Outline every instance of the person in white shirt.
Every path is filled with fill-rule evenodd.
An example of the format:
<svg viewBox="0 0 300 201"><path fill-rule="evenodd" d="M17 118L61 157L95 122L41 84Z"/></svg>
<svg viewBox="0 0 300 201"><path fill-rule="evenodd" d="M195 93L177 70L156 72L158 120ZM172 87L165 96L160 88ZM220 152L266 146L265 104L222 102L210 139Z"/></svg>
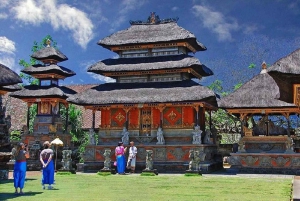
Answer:
<svg viewBox="0 0 300 201"><path fill-rule="evenodd" d="M132 174L133 173L135 172L136 161L137 149L134 145L134 143L132 140L130 143L129 154L127 164L127 169L130 169Z"/></svg>

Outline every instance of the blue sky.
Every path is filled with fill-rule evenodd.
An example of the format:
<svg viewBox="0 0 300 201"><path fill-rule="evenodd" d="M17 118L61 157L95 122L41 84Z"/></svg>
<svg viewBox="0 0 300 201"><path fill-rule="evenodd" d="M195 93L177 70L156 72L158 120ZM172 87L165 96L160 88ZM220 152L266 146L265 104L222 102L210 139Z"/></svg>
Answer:
<svg viewBox="0 0 300 201"><path fill-rule="evenodd" d="M20 59L29 60L33 41L39 41L49 33L57 43L59 48L70 60L60 63L60 65L73 70L78 75L66 79L60 84L94 84L112 80L95 74L88 74L86 70L90 65L100 60L117 57L116 54L97 45L97 41L119 30L129 28L129 20L146 20L151 12L155 12L161 19L179 17L178 25L192 32L197 38L202 43L207 47L207 51L198 52L194 55L203 63L213 70L215 75L201 80L201 84L206 85L217 79L222 80L226 89L231 89L234 84L249 79L260 71L260 65L264 60L269 65L300 47L300 0L171 0L0 0L0 62L18 72L23 68L17 64ZM255 69L251 70L246 69L252 63L256 65Z"/></svg>

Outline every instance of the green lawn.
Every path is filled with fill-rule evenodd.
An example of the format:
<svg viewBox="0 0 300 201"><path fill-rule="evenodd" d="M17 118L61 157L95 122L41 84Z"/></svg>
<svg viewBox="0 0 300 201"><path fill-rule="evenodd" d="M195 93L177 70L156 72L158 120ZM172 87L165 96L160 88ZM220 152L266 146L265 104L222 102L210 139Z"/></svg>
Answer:
<svg viewBox="0 0 300 201"><path fill-rule="evenodd" d="M291 188L291 179L286 179L254 178L203 176L188 176L180 175L176 176L168 175L149 176L129 175L122 175L100 176L96 174L79 174L75 175L55 175L56 183L56 190L42 190L39 176L32 176L26 181L24 191L26 195L20 196L14 195L13 180L3 181L0 182L0 200L27 201L43 200L56 201L91 201L95 200L108 201L129 201L136 200L141 201L146 200L157 201L165 201L169 200L176 201L190 201L195 200L199 201L206 200L212 201L225 200L237 200L242 201L246 200L263 201L286 201L290 200Z"/></svg>

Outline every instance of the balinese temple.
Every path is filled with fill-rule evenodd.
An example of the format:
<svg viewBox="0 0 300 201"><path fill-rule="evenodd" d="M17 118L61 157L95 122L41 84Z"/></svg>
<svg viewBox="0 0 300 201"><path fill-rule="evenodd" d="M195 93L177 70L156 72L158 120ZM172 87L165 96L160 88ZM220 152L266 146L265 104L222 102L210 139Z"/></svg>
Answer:
<svg viewBox="0 0 300 201"><path fill-rule="evenodd" d="M115 79L116 83L105 83L69 97L67 101L82 106L93 111L101 111L101 122L93 122L93 129L99 134L98 144L91 143L86 149L84 157L86 171L99 170L103 165L104 158L103 154L105 149L111 149L112 162L114 159L114 150L119 140L128 146L128 141L134 141L138 149L137 160L137 169L145 169L146 150L152 150L154 165L160 172L173 171L184 172L188 167L190 150L198 149L201 156L201 167L204 172L211 171L220 167L220 161L216 161L217 147L214 143L214 136L204 130L210 127L209 122L205 122L205 113L216 109L217 104L214 92L192 80L212 75L214 73L195 57L188 54L206 50L206 46L198 42L194 34L177 25L177 19L161 19L153 12L147 21L130 21L131 26L127 29L119 31L98 41L98 45L118 54L119 58L102 60L89 67L88 71ZM201 137L200 141L194 140L197 135ZM125 138L129 135L129 139Z"/></svg>
<svg viewBox="0 0 300 201"><path fill-rule="evenodd" d="M67 123L63 122L59 113L61 105L64 105L68 109L68 103L66 100L69 96L76 93L76 92L66 87L59 85L59 80L76 75L73 71L58 65L59 62L66 61L68 58L58 50L50 45L50 40L47 41L47 46L34 53L30 56L43 64L37 64L23 69L22 72L29 75L39 80L39 85L30 85L26 86L21 90L10 94L10 96L20 99L26 102L28 106L28 112L30 106L33 104L37 104L37 113L33 125L33 133L29 134L28 130L29 124L29 112L27 118L27 128L25 125L23 138L22 140L30 146L38 149L38 145L40 145L47 140L52 141L55 137L59 137L63 141L65 145L70 145L70 135L66 135L67 131ZM33 158L38 156L33 154ZM66 122L68 121L68 116L65 121Z"/></svg>
<svg viewBox="0 0 300 201"><path fill-rule="evenodd" d="M226 109L229 113L240 117L243 129L243 135L239 142L239 150L235 153L231 153L229 161L233 169L246 172L277 173L296 174L300 168L299 139L299 130L291 127L291 116L300 113L299 107L300 65L300 48L287 56L277 61L267 69L267 65L263 62L261 73L250 80L243 85L233 93L221 99L219 103L219 107ZM288 126L280 126L272 121L274 115L281 116L286 120ZM258 121L251 121L252 117L259 117Z"/></svg>

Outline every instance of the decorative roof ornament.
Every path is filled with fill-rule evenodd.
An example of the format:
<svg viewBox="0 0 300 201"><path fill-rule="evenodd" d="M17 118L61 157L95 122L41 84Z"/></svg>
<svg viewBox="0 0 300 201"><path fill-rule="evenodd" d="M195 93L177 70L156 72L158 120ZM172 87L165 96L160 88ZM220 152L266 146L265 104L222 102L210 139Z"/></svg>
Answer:
<svg viewBox="0 0 300 201"><path fill-rule="evenodd" d="M265 61L262 63L262 69L260 73L261 74L267 73L267 65Z"/></svg>
<svg viewBox="0 0 300 201"><path fill-rule="evenodd" d="M149 17L148 17L147 21L143 21L139 20L134 21L130 20L130 24L133 25L144 25L157 24L161 24L173 22L177 22L179 18L178 17L174 18L160 19L158 15L155 15L155 12L151 12Z"/></svg>
<svg viewBox="0 0 300 201"><path fill-rule="evenodd" d="M49 39L47 39L46 44L47 46L45 47L50 47L51 43L51 40Z"/></svg>

